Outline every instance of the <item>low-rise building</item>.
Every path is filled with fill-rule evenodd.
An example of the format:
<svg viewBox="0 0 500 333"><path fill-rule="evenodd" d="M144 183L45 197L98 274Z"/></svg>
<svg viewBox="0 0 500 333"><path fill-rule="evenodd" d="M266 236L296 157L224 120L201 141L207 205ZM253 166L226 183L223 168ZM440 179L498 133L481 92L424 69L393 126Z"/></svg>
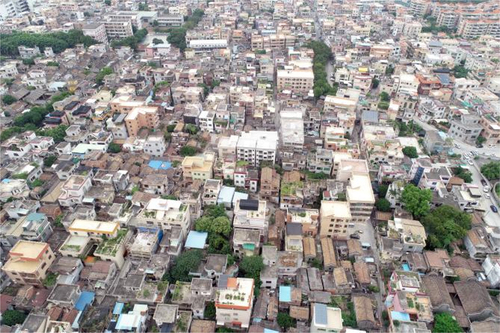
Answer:
<svg viewBox="0 0 500 333"><path fill-rule="evenodd" d="M246 278L234 278L225 276L224 278L220 278L215 301L217 326L226 326L244 328L249 328L253 304L254 284L254 280Z"/></svg>

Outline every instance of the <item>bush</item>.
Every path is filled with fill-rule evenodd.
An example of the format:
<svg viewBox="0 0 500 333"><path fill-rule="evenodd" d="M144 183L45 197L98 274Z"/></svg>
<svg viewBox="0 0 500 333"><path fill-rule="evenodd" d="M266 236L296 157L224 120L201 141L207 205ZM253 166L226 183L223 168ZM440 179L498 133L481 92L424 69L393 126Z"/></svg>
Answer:
<svg viewBox="0 0 500 333"><path fill-rule="evenodd" d="M121 146L117 144L112 142L112 143L109 144L108 148L108 152L113 153L117 153L121 152Z"/></svg>
<svg viewBox="0 0 500 333"><path fill-rule="evenodd" d="M293 318L287 313L283 312L279 312L277 316L277 321L279 326L285 330L286 330L291 327L295 327L296 325L296 320Z"/></svg>
<svg viewBox="0 0 500 333"><path fill-rule="evenodd" d="M7 94L2 97L2 102L7 105L10 105L16 102L17 100L16 98L10 95Z"/></svg>
<svg viewBox="0 0 500 333"><path fill-rule="evenodd" d="M187 156L193 156L197 153L197 149L195 147L187 146L183 146L180 150L180 155L184 157Z"/></svg>
<svg viewBox="0 0 500 333"><path fill-rule="evenodd" d="M3 325L12 326L16 325L17 324L21 324L25 321L26 317L27 317L25 313L20 311L14 310L6 310L2 315L2 319Z"/></svg>
<svg viewBox="0 0 500 333"><path fill-rule="evenodd" d="M415 147L411 146L407 146L402 149L403 154L408 157L411 158L417 158L418 156L417 149Z"/></svg>
<svg viewBox="0 0 500 333"><path fill-rule="evenodd" d="M386 199L385 198L381 198L376 201L375 205L378 211L385 212L390 212L391 210L391 206L390 202Z"/></svg>

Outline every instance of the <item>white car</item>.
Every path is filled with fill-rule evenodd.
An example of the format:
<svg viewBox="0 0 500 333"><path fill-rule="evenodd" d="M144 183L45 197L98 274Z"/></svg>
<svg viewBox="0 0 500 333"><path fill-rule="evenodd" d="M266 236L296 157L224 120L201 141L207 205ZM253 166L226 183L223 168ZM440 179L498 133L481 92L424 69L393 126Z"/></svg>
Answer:
<svg viewBox="0 0 500 333"><path fill-rule="evenodd" d="M489 186L485 186L483 189L483 192L488 193L489 193L490 189L490 187Z"/></svg>
<svg viewBox="0 0 500 333"><path fill-rule="evenodd" d="M484 196L486 199L490 199L491 198L490 194L486 193L485 192Z"/></svg>
<svg viewBox="0 0 500 333"><path fill-rule="evenodd" d="M472 166L473 164L474 166L474 164L472 160L468 160L468 164Z"/></svg>

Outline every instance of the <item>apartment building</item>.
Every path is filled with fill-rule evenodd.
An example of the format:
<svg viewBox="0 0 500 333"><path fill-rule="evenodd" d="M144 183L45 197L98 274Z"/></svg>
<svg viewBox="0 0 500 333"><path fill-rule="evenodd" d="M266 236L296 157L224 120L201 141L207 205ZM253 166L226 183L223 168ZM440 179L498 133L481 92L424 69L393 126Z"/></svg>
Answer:
<svg viewBox="0 0 500 333"><path fill-rule="evenodd" d="M213 178L213 169L215 157L214 154L204 154L206 155L194 156L186 156L182 162L183 178L187 180L200 180L205 181L205 180Z"/></svg>
<svg viewBox="0 0 500 333"><path fill-rule="evenodd" d="M370 218L375 200L369 174L365 173L353 173L347 186L346 189L347 202L349 202L353 222L366 222Z"/></svg>
<svg viewBox="0 0 500 333"><path fill-rule="evenodd" d="M283 147L293 150L297 152L302 152L304 147L304 124L302 111L298 110L282 110L280 113L280 124L281 140Z"/></svg>
<svg viewBox="0 0 500 333"><path fill-rule="evenodd" d="M228 326L238 328L249 328L253 304L254 284L254 280L249 278L236 278L224 276L219 279L215 302L217 326Z"/></svg>
<svg viewBox="0 0 500 333"><path fill-rule="evenodd" d="M165 152L168 145L167 144L165 140L163 135L150 135L146 140L144 144L144 151L145 153L155 157L162 157Z"/></svg>
<svg viewBox="0 0 500 333"><path fill-rule="evenodd" d="M327 237L335 239L345 239L349 238L348 228L353 225L353 221L349 202L339 201L321 201L320 216L320 237Z"/></svg>
<svg viewBox="0 0 500 333"><path fill-rule="evenodd" d="M259 166L262 161L267 161L275 163L278 144L278 133L270 131L251 131L247 132L243 132L238 140L236 147L236 151L237 159L240 160L249 162L252 166Z"/></svg>
<svg viewBox="0 0 500 333"><path fill-rule="evenodd" d="M130 20L124 21L110 20L104 21L105 32L106 30L107 39L111 40L112 39L120 39L128 37L133 36L133 25Z"/></svg>
<svg viewBox="0 0 500 333"><path fill-rule="evenodd" d="M500 122L490 115L482 115L480 123L482 125L483 129L481 133L481 136L486 139L484 144L489 145L495 145L500 144Z"/></svg>
<svg viewBox="0 0 500 333"><path fill-rule="evenodd" d="M266 167L262 169L261 173L260 186L260 190L259 194L261 199L269 201L273 203L277 204L279 201L280 181L281 177L274 168Z"/></svg>
<svg viewBox="0 0 500 333"><path fill-rule="evenodd" d="M233 227L236 229L240 229L259 230L262 239L267 235L268 221L266 216L267 202L264 200L250 200L252 199L245 200L241 199L236 202L234 210L234 214Z"/></svg>
<svg viewBox="0 0 500 333"><path fill-rule="evenodd" d="M101 43L107 43L108 41L105 24L101 23L92 23L84 26L82 29L84 35L92 37L92 38Z"/></svg>
<svg viewBox="0 0 500 333"><path fill-rule="evenodd" d="M465 20L460 21L457 29L457 33L463 37L468 38L476 38L485 35L490 35L496 38L500 38L500 21L497 19L469 19Z"/></svg>
<svg viewBox="0 0 500 333"><path fill-rule="evenodd" d="M76 175L72 175L63 185L58 200L59 204L64 207L72 207L82 203L85 195L92 185L91 180L89 176Z"/></svg>
<svg viewBox="0 0 500 333"><path fill-rule="evenodd" d="M423 17L430 9L431 1L427 0L411 0L409 5L409 13L415 16Z"/></svg>
<svg viewBox="0 0 500 333"><path fill-rule="evenodd" d="M185 204L180 201L157 198L154 198L149 201L144 209L136 216L135 221L137 226L152 227L159 227L165 230L169 230L178 225L182 229L184 236L187 235L191 222L191 217L189 207L189 205Z"/></svg>
<svg viewBox="0 0 500 333"><path fill-rule="evenodd" d="M158 21L158 26L163 27L179 27L183 25L184 23L184 19L183 15L164 15L162 16L158 16L156 19L157 23Z"/></svg>
<svg viewBox="0 0 500 333"><path fill-rule="evenodd" d="M311 304L312 313L312 317L310 329L310 333L317 333L321 332L338 333L343 330L343 322L341 310L340 308L332 307L325 304L318 303Z"/></svg>
<svg viewBox="0 0 500 333"><path fill-rule="evenodd" d="M300 93L307 94L313 88L314 82L314 74L312 69L284 69L277 71L277 86L279 91L290 90L296 93Z"/></svg>
<svg viewBox="0 0 500 333"><path fill-rule="evenodd" d="M90 238L94 240L101 240L103 236L107 238L115 238L117 235L120 228L119 223L115 222L111 222L91 220L75 219L68 228L68 232L73 236L86 237Z"/></svg>
<svg viewBox="0 0 500 333"><path fill-rule="evenodd" d="M47 241L52 234L53 230L49 221L46 215L41 213L34 213L34 212L20 218L4 236L8 239L23 239L28 241L39 242L39 241L43 242Z"/></svg>
<svg viewBox="0 0 500 333"><path fill-rule="evenodd" d="M140 129L144 127L150 129L154 129L159 122L159 108L155 106L141 106L139 107L134 107L128 114L125 119L125 123L127 130L129 136L137 136Z"/></svg>
<svg viewBox="0 0 500 333"><path fill-rule="evenodd" d="M470 114L463 114L459 119L455 119L451 121L451 125L448 135L453 138L462 141L470 143L475 143L476 139L480 134L484 127L480 123L481 119L479 116Z"/></svg>
<svg viewBox="0 0 500 333"><path fill-rule="evenodd" d="M47 273L48 268L51 266L55 259L55 256L48 243L19 240L9 252L9 258L2 268L9 278L19 284L42 285Z"/></svg>
<svg viewBox="0 0 500 333"><path fill-rule="evenodd" d="M265 36L254 34L251 38L251 44L252 50L275 49L283 49L295 46L296 37L292 35L284 34L273 34Z"/></svg>
<svg viewBox="0 0 500 333"><path fill-rule="evenodd" d="M216 49L222 49L227 48L228 44L227 40L225 39L196 39L194 40L190 40L188 44L190 48L195 50L196 51L200 51Z"/></svg>

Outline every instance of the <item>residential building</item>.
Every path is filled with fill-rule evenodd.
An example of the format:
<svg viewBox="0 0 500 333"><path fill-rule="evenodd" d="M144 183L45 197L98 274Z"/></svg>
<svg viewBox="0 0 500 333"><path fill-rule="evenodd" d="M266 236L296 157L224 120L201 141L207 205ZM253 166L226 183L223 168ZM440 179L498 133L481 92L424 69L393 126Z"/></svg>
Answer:
<svg viewBox="0 0 500 333"><path fill-rule="evenodd" d="M101 43L107 43L108 41L105 24L101 23L93 23L85 25L82 29L84 35L91 37L97 41Z"/></svg>
<svg viewBox="0 0 500 333"><path fill-rule="evenodd" d="M163 135L150 135L144 144L144 152L152 156L157 157L162 157L166 151L167 145Z"/></svg>
<svg viewBox="0 0 500 333"><path fill-rule="evenodd" d="M55 256L48 243L19 240L9 252L9 258L2 269L13 282L20 284L42 285L47 273L48 268L51 266L55 259Z"/></svg>
<svg viewBox="0 0 500 333"><path fill-rule="evenodd" d="M241 199L236 202L234 210L234 215L233 226L236 230L237 228L246 229L259 230L262 240L267 235L268 223L266 215L267 205L266 201L262 200L251 200L249 199L245 200Z"/></svg>
<svg viewBox="0 0 500 333"><path fill-rule="evenodd" d="M183 232L184 237L186 237L191 224L189 205L185 204L180 201L157 198L153 198L147 203L145 207L135 218L137 226L148 227L154 227L156 226L165 230L170 230L175 226L179 226Z"/></svg>
<svg viewBox="0 0 500 333"><path fill-rule="evenodd" d="M297 93L308 94L312 90L314 83L314 74L312 69L288 69L283 70L277 70L277 88L281 91L286 90L290 90Z"/></svg>
<svg viewBox="0 0 500 333"><path fill-rule="evenodd" d="M142 106L138 107L134 107L127 115L125 119L125 123L127 130L129 136L137 136L138 132L142 128L154 129L159 122L159 108L155 106Z"/></svg>
<svg viewBox="0 0 500 333"><path fill-rule="evenodd" d="M475 144L477 138L480 134L484 127L480 125L481 118L479 116L470 114L471 115L467 115L463 114L458 120L452 120L450 130L448 131L448 135L453 138L464 142L471 143Z"/></svg>
<svg viewBox="0 0 500 333"><path fill-rule="evenodd" d="M61 193L58 198L59 204L64 207L72 207L82 203L85 195L92 185L90 176L73 175L67 180L66 180L61 188Z"/></svg>
<svg viewBox="0 0 500 333"><path fill-rule="evenodd" d="M354 222L351 214L351 210L349 202L337 201L323 201L321 202L320 215L320 237L328 237L336 239L346 239L349 237L348 230L349 226Z"/></svg>
<svg viewBox="0 0 500 333"><path fill-rule="evenodd" d="M199 156L186 156L182 162L183 177L187 180L200 180L204 181L213 178L214 154L206 154Z"/></svg>
<svg viewBox="0 0 500 333"><path fill-rule="evenodd" d="M500 256L492 254L487 256L482 265L482 267L487 278L492 288L497 288L500 284Z"/></svg>
<svg viewBox="0 0 500 333"><path fill-rule="evenodd" d="M236 278L224 276L220 278L215 301L217 326L228 326L242 328L249 328L253 306L254 284L254 280L247 278Z"/></svg>
<svg viewBox="0 0 500 333"><path fill-rule="evenodd" d="M312 317L310 329L311 333L325 332L329 332L336 333L341 332L343 328L343 321L341 312L341 308L332 307L325 304L319 303L311 303L311 309Z"/></svg>
<svg viewBox="0 0 500 333"><path fill-rule="evenodd" d="M260 190L259 195L262 200L266 200L271 202L277 204L279 201L280 181L281 177L274 168L266 167L261 169Z"/></svg>
<svg viewBox="0 0 500 333"><path fill-rule="evenodd" d="M372 212L375 200L369 175L362 173L353 173L351 177L348 185L346 188L346 195L352 217L352 222L365 222L370 216Z"/></svg>
<svg viewBox="0 0 500 333"><path fill-rule="evenodd" d="M236 151L237 159L240 160L249 162L252 166L259 166L262 161L267 161L275 163L276 159L278 144L278 133L270 131L250 131L248 132L243 132L238 140L236 147Z"/></svg>

